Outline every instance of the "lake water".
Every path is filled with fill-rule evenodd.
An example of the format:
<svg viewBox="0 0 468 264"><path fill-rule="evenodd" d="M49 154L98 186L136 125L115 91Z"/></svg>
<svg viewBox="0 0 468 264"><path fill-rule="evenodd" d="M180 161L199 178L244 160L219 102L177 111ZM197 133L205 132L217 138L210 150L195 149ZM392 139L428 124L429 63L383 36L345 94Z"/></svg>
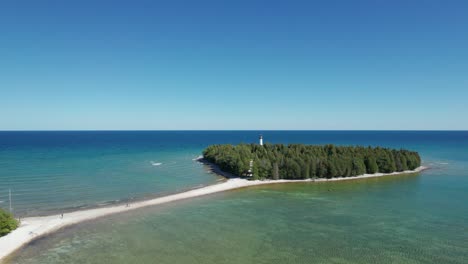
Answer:
<svg viewBox="0 0 468 264"><path fill-rule="evenodd" d="M432 168L418 175L370 179L347 182L313 183L262 186L231 191L112 216L74 226L32 243L11 259L11 263L370 263L466 263L468 254L468 132L433 132L313 131L265 131L265 141L275 143L291 143L357 145L376 145L420 151L424 164ZM158 195L216 182L219 178L207 172L205 168L192 160L209 144L224 143L255 142L258 136L256 131L202 131L130 132L0 132L0 189L13 188L15 209L26 214L39 213L71 207L96 206L104 202L151 195ZM38 191L37 186L50 191Z"/></svg>

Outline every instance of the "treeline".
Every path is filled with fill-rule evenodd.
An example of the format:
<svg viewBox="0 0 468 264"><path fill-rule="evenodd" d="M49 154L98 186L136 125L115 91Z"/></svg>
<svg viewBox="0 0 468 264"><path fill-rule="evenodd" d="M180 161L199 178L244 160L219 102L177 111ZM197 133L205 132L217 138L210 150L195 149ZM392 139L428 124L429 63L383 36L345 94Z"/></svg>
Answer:
<svg viewBox="0 0 468 264"><path fill-rule="evenodd" d="M295 179L320 178L345 177L381 172L386 173L417 169L421 165L421 159L417 152L400 149L401 150L377 147L318 145L311 145L293 144L289 145L277 144L266 144L262 146L255 144L241 144L237 145L213 145L206 148L203 152L204 159L217 165L224 171L240 176L248 176L249 162L253 159L253 179L267 178L274 179Z"/></svg>

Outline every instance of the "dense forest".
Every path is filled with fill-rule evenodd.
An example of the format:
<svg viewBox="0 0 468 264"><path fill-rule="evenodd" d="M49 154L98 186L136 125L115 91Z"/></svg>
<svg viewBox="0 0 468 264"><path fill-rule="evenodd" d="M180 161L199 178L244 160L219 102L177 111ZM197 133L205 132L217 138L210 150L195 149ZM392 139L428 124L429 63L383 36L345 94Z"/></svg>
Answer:
<svg viewBox="0 0 468 264"><path fill-rule="evenodd" d="M15 220L11 214L6 212L0 208L0 237L5 235L12 231L12 230L16 229L18 225L18 221L16 219Z"/></svg>
<svg viewBox="0 0 468 264"><path fill-rule="evenodd" d="M318 145L311 145L293 144L289 145L277 144L266 144L262 146L257 144L240 144L238 145L213 145L206 148L203 152L204 159L219 166L221 170L240 176L247 176L251 160L253 161L252 178L257 179L269 178L274 179L296 179L319 178L346 177L380 172L385 173L412 170L420 166L421 160L417 152L400 149L401 150L377 147Z"/></svg>

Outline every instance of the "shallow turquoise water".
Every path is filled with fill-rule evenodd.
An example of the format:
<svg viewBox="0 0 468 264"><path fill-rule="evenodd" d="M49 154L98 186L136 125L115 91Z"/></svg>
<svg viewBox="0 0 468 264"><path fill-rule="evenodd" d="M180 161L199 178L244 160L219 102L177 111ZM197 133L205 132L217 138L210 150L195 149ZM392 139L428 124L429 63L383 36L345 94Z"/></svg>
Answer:
<svg viewBox="0 0 468 264"><path fill-rule="evenodd" d="M11 259L11 263L362 263L467 263L468 255L468 170L468 132L273 132L265 137L275 142L288 142L384 145L394 147L406 147L420 151L425 164L433 168L416 176L402 176L370 179L348 182L293 184L255 187L232 191L125 213L74 226L32 243ZM201 150L206 142L218 143L231 140L239 142L254 132L198 132L205 136L202 144L199 137L186 137L188 147ZM203 167L196 165L186 171L193 170L194 177L215 177L203 171ZM185 151L173 155L171 160L187 156L186 160L192 162ZM167 171L166 178L179 170L175 168ZM95 194L107 190L105 184ZM137 150L132 157L139 155Z"/></svg>
<svg viewBox="0 0 468 264"><path fill-rule="evenodd" d="M460 175L447 175L443 169L424 172L418 176L403 176L346 182L294 184L255 187L227 192L109 217L76 226L36 242L29 246L13 259L12 263L372 263L465 263L468 258L468 210L465 191L468 184L468 177Z"/></svg>
<svg viewBox="0 0 468 264"><path fill-rule="evenodd" d="M161 195L216 182L219 178L206 172L198 163L192 160L208 145L222 143L256 142L259 132L253 131L50 131L0 132L0 207L8 209L8 189L12 190L14 214L21 216L28 216L102 205L113 202L150 196ZM467 160L468 132L419 131L263 131L265 141L275 143L335 144L346 145L375 145L398 148L404 147L420 152L424 161L433 166L438 166L450 160L459 161ZM452 162L451 166L458 166Z"/></svg>
<svg viewBox="0 0 468 264"><path fill-rule="evenodd" d="M215 183L220 178L204 170L201 164L193 160L200 155L202 147L192 144L183 145L175 140L176 136L157 133L140 135L136 133L100 132L8 132L0 132L0 206L8 210L8 189L12 189L13 207L15 215L24 216L51 214L58 211L75 210L79 208L93 207L124 200L140 199L149 196L157 196Z"/></svg>

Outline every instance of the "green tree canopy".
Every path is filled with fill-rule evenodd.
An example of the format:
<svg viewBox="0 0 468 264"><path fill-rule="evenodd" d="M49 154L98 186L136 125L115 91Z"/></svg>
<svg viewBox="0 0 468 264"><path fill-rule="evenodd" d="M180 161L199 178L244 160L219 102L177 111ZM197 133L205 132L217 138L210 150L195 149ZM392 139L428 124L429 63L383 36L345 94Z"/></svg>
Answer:
<svg viewBox="0 0 468 264"><path fill-rule="evenodd" d="M3 236L9 233L18 227L18 222L17 220L13 218L13 216L9 213L0 208L0 236Z"/></svg>
<svg viewBox="0 0 468 264"><path fill-rule="evenodd" d="M206 148L203 153L205 159L217 165L223 170L239 176L246 176L251 159L254 165L253 172L254 179L270 178L275 179L303 179L315 177L325 178L357 176L367 173L371 174L379 172L388 173L398 171L413 170L420 166L421 160L417 152L401 149L400 150L377 147L345 146L336 146L329 144L324 146L295 144L288 145L278 144L266 144L262 146L255 144L247 144L227 145L213 145Z"/></svg>

